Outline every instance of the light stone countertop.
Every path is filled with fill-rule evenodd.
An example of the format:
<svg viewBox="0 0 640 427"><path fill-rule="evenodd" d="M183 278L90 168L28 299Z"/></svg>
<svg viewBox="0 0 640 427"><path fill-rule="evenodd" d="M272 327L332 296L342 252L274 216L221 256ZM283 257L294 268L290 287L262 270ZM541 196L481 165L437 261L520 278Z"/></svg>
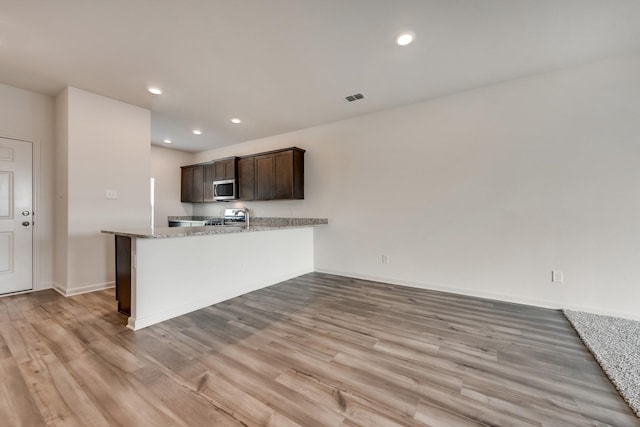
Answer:
<svg viewBox="0 0 640 427"><path fill-rule="evenodd" d="M297 228L309 227L328 224L328 219L318 218L256 218L250 222L250 226L247 230L244 225L233 226L227 225L202 226L198 227L141 227L129 229L113 230L101 230L102 233L137 238L167 238L197 236L234 233L267 231Z"/></svg>

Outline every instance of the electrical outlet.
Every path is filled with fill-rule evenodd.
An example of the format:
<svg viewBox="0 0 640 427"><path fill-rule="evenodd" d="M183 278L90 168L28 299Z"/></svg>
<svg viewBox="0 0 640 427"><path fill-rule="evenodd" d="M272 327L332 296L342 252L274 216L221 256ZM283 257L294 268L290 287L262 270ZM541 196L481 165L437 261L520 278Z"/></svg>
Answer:
<svg viewBox="0 0 640 427"><path fill-rule="evenodd" d="M563 272L561 271L552 270L552 282L558 283L562 283L563 281Z"/></svg>
<svg viewBox="0 0 640 427"><path fill-rule="evenodd" d="M389 264L389 257L385 255L383 255L382 254L381 259L382 264Z"/></svg>
<svg viewBox="0 0 640 427"><path fill-rule="evenodd" d="M105 190L105 198L108 199L113 199L113 200L117 199L117 190L110 189L106 189L108 190Z"/></svg>

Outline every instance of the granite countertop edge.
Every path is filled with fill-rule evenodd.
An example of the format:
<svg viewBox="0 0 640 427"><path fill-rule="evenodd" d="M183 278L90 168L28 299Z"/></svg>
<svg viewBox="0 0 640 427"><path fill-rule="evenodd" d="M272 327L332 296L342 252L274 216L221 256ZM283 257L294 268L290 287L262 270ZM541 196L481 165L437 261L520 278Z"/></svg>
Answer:
<svg viewBox="0 0 640 427"><path fill-rule="evenodd" d="M243 225L235 226L212 226L190 227L172 227L138 228L127 230L101 230L101 233L127 237L154 239L199 236L266 231L311 227L319 225L324 225L328 224L328 219L322 218L255 218L250 223L249 229L245 229Z"/></svg>

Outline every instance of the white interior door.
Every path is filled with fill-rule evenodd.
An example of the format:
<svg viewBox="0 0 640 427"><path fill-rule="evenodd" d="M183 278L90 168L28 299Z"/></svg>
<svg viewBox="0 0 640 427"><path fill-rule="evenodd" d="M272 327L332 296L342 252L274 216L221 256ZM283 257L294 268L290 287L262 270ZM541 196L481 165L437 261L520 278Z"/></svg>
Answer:
<svg viewBox="0 0 640 427"><path fill-rule="evenodd" d="M22 291L32 289L32 263L33 227L32 196L33 192L32 183L32 144L29 142L0 138L0 294Z"/></svg>

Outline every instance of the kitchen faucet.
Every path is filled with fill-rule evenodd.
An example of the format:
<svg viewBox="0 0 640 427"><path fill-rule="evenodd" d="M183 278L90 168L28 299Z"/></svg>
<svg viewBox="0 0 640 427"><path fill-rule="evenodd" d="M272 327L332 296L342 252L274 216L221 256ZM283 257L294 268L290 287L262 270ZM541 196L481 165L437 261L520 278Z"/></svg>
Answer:
<svg viewBox="0 0 640 427"><path fill-rule="evenodd" d="M231 209L225 209L223 221L224 226L227 220L233 221L239 221L241 217L245 221L245 229L249 230L250 222L250 214L248 208L235 208Z"/></svg>
<svg viewBox="0 0 640 427"><path fill-rule="evenodd" d="M245 224L245 229L248 230L250 225L250 214L248 209L246 208L244 208Z"/></svg>

